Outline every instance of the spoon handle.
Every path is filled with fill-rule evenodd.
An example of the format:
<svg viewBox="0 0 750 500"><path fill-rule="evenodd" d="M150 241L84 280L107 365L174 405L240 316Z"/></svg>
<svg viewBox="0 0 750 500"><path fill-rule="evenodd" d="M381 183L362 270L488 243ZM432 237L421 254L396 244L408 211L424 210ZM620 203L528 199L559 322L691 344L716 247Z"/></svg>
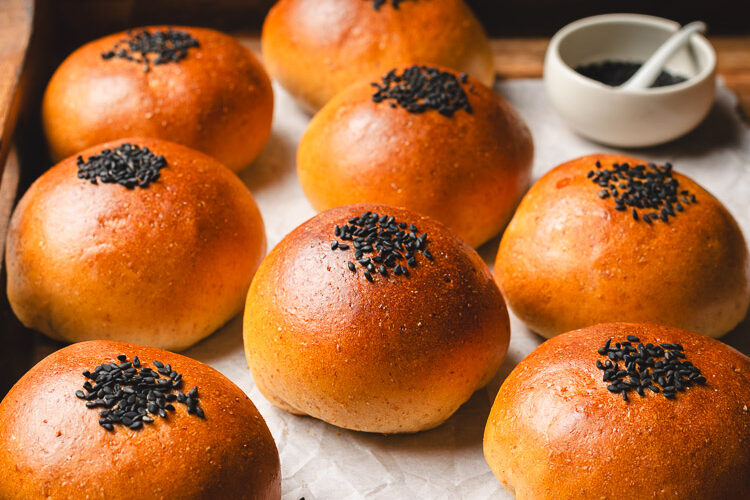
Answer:
<svg viewBox="0 0 750 500"><path fill-rule="evenodd" d="M693 34L705 32L706 28L705 22L696 21L686 25L669 37L638 70L629 80L622 84L619 88L625 90L643 89L652 85L659 75L667 61L673 56L673 54L685 44Z"/></svg>

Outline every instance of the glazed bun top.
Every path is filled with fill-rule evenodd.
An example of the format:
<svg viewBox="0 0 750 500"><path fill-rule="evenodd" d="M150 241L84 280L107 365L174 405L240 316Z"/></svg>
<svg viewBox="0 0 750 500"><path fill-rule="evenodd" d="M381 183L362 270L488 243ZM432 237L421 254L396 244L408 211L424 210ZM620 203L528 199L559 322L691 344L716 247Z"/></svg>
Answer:
<svg viewBox="0 0 750 500"><path fill-rule="evenodd" d="M380 329L396 334L404 328L411 332L423 330L443 333L424 337L424 348L446 349L454 337L453 328L466 322L456 311L472 312L480 323L487 314L487 319L505 315L501 297L486 265L475 251L435 220L404 209L374 204L360 204L334 208L320 214L290 233L265 259L252 285L254 293L265 298L276 297L271 303L282 322L299 322L294 328L314 337L326 330L332 335L369 330L378 324ZM367 218L377 213L389 225L388 219L405 226L397 231L383 230L383 240L392 236L392 251L378 252L378 239L358 244L351 239L375 233L366 230L379 225ZM495 301L478 300L474 303L467 302L467 297L491 295ZM352 228L343 239L336 234L336 226ZM497 310L480 310L489 302L498 305ZM380 318L357 311L382 311ZM381 259L384 254L399 258ZM405 233L403 239L397 236L398 231Z"/></svg>
<svg viewBox="0 0 750 500"><path fill-rule="evenodd" d="M0 497L33 499L50 498L131 498L141 492L152 498L211 498L280 499L280 472L278 452L265 422L248 397L232 382L211 367L189 358L157 349L119 342L91 341L71 345L50 355L30 370L11 390L0 405Z"/></svg>
<svg viewBox="0 0 750 500"><path fill-rule="evenodd" d="M750 304L750 261L746 244L738 224L722 203L689 177L672 170L671 165L655 165L639 159L620 155L590 155L567 162L549 172L533 185L521 202L502 239L495 266L495 275L512 310L534 330L547 337L576 328L610 321L628 321L671 325L715 337L725 334L743 320Z"/></svg>
<svg viewBox="0 0 750 500"><path fill-rule="evenodd" d="M494 81L494 71L491 49L483 28L463 0L280 0L271 10L264 23L262 38L263 55L270 72L308 111L316 111L337 93L356 81L382 74L397 66L418 63L431 63L467 72L488 86Z"/></svg>
<svg viewBox="0 0 750 500"><path fill-rule="evenodd" d="M566 333L542 344L517 365L503 383L491 412L484 437L485 455L495 475L520 499L601 498L654 498L709 499L744 498L750 489L750 358L720 342L695 333L662 326L617 323L600 325Z"/></svg>
<svg viewBox="0 0 750 500"><path fill-rule="evenodd" d="M16 207L9 228L6 249L9 300L17 317L27 326L60 340L72 342L97 339L121 340L175 350L185 349L218 328L240 311L253 275L265 255L266 243L263 220L252 195L235 174L209 156L174 143L149 138L129 138L93 147L54 166L33 183Z"/></svg>
<svg viewBox="0 0 750 500"><path fill-rule="evenodd" d="M507 223L530 182L533 156L533 143L530 131L517 111L496 92L469 76L447 68L421 65L390 69L375 78L355 83L334 97L311 121L299 145L297 156L298 174L306 196L317 210L355 203L380 203L407 208L438 220L473 247L477 247L497 234Z"/></svg>
<svg viewBox="0 0 750 500"><path fill-rule="evenodd" d="M382 205L363 204L333 208L312 218L287 235L269 254L259 269L248 294L244 320L245 351L257 386L269 400L288 411L307 414L341 427L370 432L393 433L415 432L440 425L494 375L508 350L509 328L507 310L486 264L473 249L452 234L439 222L411 211Z"/></svg>
<svg viewBox="0 0 750 500"><path fill-rule="evenodd" d="M57 161L97 144L130 136L154 137L179 143L211 155L236 172L251 163L263 147L270 133L273 105L273 96L270 80L260 62L233 37L206 28L151 26L110 35L84 45L71 54L55 72L46 90L43 103L43 122L53 160Z"/></svg>

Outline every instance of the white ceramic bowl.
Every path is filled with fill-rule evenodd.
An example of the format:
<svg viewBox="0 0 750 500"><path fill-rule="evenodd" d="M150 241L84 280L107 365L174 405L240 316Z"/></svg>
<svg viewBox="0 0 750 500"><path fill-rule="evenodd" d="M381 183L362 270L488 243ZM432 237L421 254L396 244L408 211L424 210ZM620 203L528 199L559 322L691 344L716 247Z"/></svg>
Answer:
<svg viewBox="0 0 750 500"><path fill-rule="evenodd" d="M671 73L686 77L687 81L669 86L639 90L621 91L577 73L574 68L579 65L608 60L643 62L679 27L678 23L663 18L634 14L608 14L581 19L566 26L553 36L547 49L544 66L544 79L546 91L553 106L572 128L582 135L600 143L623 147L642 147L664 143L679 137L692 130L705 118L714 100L715 84L716 54L710 43L702 35L692 35L689 45L677 52L664 68Z"/></svg>

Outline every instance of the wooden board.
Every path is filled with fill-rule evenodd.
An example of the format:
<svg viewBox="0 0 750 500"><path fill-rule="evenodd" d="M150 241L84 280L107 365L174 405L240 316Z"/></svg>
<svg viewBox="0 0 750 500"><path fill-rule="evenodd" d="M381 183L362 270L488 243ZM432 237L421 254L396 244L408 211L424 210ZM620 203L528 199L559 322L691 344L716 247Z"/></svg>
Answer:
<svg viewBox="0 0 750 500"><path fill-rule="evenodd" d="M33 2L29 0L0 0L0 177L10 148L11 140L17 117L20 100L18 89L22 74L28 46L30 40L33 20Z"/></svg>

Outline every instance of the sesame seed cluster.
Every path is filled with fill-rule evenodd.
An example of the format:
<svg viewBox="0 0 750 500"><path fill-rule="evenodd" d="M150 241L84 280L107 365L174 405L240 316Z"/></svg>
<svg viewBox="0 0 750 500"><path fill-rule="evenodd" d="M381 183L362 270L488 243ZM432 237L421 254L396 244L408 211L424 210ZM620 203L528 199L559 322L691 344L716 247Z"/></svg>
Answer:
<svg viewBox="0 0 750 500"><path fill-rule="evenodd" d="M182 375L173 369L170 364L165 364L157 360L152 361L155 369L144 366L137 355L129 362L126 355L122 354L117 356L118 363L104 363L82 373L87 380L83 385L83 390L76 391L75 395L80 399L86 401L86 407L91 409L103 408L100 412L99 425L109 431L113 431L115 425L125 426L132 430L139 430L146 424L154 423L154 416L166 419L169 412L173 412L177 410L172 403L180 403L186 405L188 414L205 418L204 410L199 406L198 388L194 387L186 394L179 390L182 385Z"/></svg>
<svg viewBox="0 0 750 500"><path fill-rule="evenodd" d="M649 224L659 220L666 223L671 218L684 211L686 205L697 203L695 195L684 189L680 190L678 180L673 177L672 164L668 162L662 167L654 163L642 164L632 166L626 162L622 163L613 163L610 168L604 168L598 159L595 163L596 170L590 170L587 175L592 182L603 188L598 194L601 199L613 198L617 211L626 211L629 206L634 221L642 220Z"/></svg>
<svg viewBox="0 0 750 500"><path fill-rule="evenodd" d="M115 148L103 150L100 154L90 156L85 162L81 156L77 157L78 178L88 180L94 184L98 182L109 183L118 183L130 189L137 186L143 188L160 177L160 170L168 165L164 156L154 154L146 147L142 148L133 144L125 143Z"/></svg>
<svg viewBox="0 0 750 500"><path fill-rule="evenodd" d="M436 68L415 65L405 69L400 74L395 68L384 76L381 83L374 82L370 84L377 89L371 98L376 104L387 100L392 108L399 106L411 113L418 114L431 110L435 110L447 117L452 117L459 109L470 113L474 112L462 85L468 82L468 75L464 73L457 77L453 73L440 70ZM472 85L468 91L474 90Z"/></svg>
<svg viewBox="0 0 750 500"><path fill-rule="evenodd" d="M144 73L150 71L151 65L159 65L171 62L176 63L187 57L189 48L200 48L199 41L187 32L170 29L152 31L145 29L134 31L128 31L128 38L118 41L112 49L101 54L102 59L108 60L117 57L125 60L143 64Z"/></svg>
<svg viewBox="0 0 750 500"><path fill-rule="evenodd" d="M364 269L363 275L370 282L374 282L374 275L378 274L387 278L390 274L403 277L410 277L409 269L418 267L417 255L421 253L429 261L433 261L433 256L427 248L428 243L427 232L418 236L419 231L416 225L396 221L394 216L366 211L361 216L349 218L346 224L334 226L335 239L330 246L332 250L354 251L354 261L347 262L348 270L357 274L357 264Z"/></svg>
<svg viewBox="0 0 750 500"><path fill-rule="evenodd" d="M675 399L677 391L683 391L695 384L704 385L707 381L699 369L686 359L683 346L679 344L663 343L656 345L651 343L643 344L638 337L629 334L626 341L616 343L612 346L612 338L608 339L602 347L597 350L598 354L609 358L603 363L599 360L595 361L597 368L603 371L603 381L611 383L606 387L610 392L622 395L623 400L628 401L628 393L634 391L643 398L647 390L661 394L668 399Z"/></svg>

